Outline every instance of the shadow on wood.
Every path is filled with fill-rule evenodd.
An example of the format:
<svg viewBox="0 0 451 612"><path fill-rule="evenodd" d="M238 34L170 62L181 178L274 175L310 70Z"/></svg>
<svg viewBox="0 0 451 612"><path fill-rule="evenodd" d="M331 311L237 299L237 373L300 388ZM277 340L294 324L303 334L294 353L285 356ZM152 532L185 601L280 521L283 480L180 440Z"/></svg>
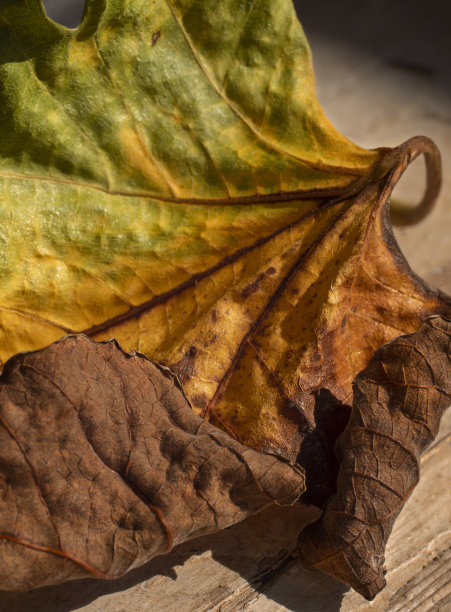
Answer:
<svg viewBox="0 0 451 612"><path fill-rule="evenodd" d="M305 570L301 567L295 551L298 533L303 526L318 516L317 508L298 505L291 508L272 508L218 534L202 537L177 547L169 554L155 558L147 564L114 581L88 580L75 581L52 587L46 587L27 592L1 592L0 599L7 610L19 612L68 612L84 606L104 595L124 591L136 585L149 594L151 609L160 612L177 609L184 612L210 610L221 603L221 612L232 612L243 607L255 598L255 592L264 593L276 603L294 612L317 612L319 604L323 612L334 612L340 609L342 597L348 588L328 576ZM236 579L231 581L230 570L236 573ZM329 594L325 608L325 593Z"/></svg>

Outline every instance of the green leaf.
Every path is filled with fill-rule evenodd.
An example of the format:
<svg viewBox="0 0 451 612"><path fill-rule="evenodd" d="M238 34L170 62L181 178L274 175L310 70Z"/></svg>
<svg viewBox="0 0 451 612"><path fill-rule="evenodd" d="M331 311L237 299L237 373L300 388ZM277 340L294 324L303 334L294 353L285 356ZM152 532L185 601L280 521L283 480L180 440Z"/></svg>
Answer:
<svg viewBox="0 0 451 612"><path fill-rule="evenodd" d="M82 23L77 30L67 30L46 18L40 0L9 0L0 7L0 187L1 220L0 249L1 282L0 346L2 361L17 351L45 346L67 331L80 331L96 326L171 289L287 223L315 205L319 196L336 194L365 175L381 154L357 147L338 134L323 115L315 96L310 50L289 0L175 2L139 0L88 0Z"/></svg>

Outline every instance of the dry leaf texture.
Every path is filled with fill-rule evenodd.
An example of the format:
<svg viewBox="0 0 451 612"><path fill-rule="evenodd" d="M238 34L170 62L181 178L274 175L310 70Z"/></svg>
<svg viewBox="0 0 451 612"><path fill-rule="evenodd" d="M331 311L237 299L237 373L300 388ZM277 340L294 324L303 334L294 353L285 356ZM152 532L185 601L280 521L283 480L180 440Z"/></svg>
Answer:
<svg viewBox="0 0 451 612"><path fill-rule="evenodd" d="M305 467L307 489L302 500L322 506L335 489L338 465L332 446L346 424L353 400L352 380L369 362L376 349L397 336L417 331L430 314L451 315L451 299L417 279L400 253L390 225L389 196L405 168L417 155L425 154L428 180L425 196L417 209L394 211L398 223L415 222L430 209L440 186L440 156L432 142L421 136L393 149L366 150L348 141L331 126L316 100L310 50L290 0L88 0L80 28L67 30L47 19L40 0L14 0L0 5L0 358L4 361L19 351L41 348L68 333L84 332L98 341L114 336L126 350L138 350L175 372L194 411L255 450L273 452Z"/></svg>
<svg viewBox="0 0 451 612"><path fill-rule="evenodd" d="M82 332L123 315L128 321L120 338L149 354L164 351L181 329L197 321L205 307L205 285L212 303L226 293L240 265L227 267L223 274L179 300L175 318L171 307L137 322L136 310L145 311L148 304L188 284L193 289L196 279L208 277L212 268L222 268L226 257L233 258L314 207L316 198L336 194L365 175L381 155L380 151L368 151L348 141L331 126L316 100L310 50L290 0L153 0L87 0L81 27L70 31L47 19L40 0L16 0L0 4L0 261L2 280L0 299L0 357L3 361L21 350L40 349L70 331Z"/></svg>
<svg viewBox="0 0 451 612"><path fill-rule="evenodd" d="M64 338L45 350L18 355L7 362L0 383L0 588L22 590L83 577L114 578L187 539L224 528L273 504L292 504L304 489L304 477L301 469L273 456L265 455L245 447L195 415L172 375L143 356L124 353L115 342L96 343L83 336Z"/></svg>
<svg viewBox="0 0 451 612"><path fill-rule="evenodd" d="M419 479L419 458L421 453L437 434L441 416L451 402L451 321L441 317L434 317L427 320L418 332L398 338L377 350L369 365L357 378L354 384L354 402L351 418L338 444L338 452L342 456L337 486L337 495L330 500L320 521L302 532L300 539L300 552L302 561L307 567L321 569L349 584L368 599L372 599L385 585L383 565L385 545L395 520Z"/></svg>
<svg viewBox="0 0 451 612"><path fill-rule="evenodd" d="M305 463L307 457L316 455L318 478L310 483L310 499L320 505L332 491L334 461L316 423L330 421L330 439L342 432L352 401L352 381L379 346L397 336L417 330L427 316L438 313L451 315L450 299L423 285L410 271L393 238L388 217L388 196L409 160L424 152L430 165L426 203L432 203L439 185L439 154L430 141L418 137L395 149L364 150L345 139L329 124L316 99L309 47L290 0L155 0L88 0L81 26L71 32L46 19L40 0L19 0L0 7L0 215L0 356L3 360L20 351L41 348L69 332L83 332L97 340L115 337L125 350L138 350L175 371L194 410L247 445Z"/></svg>

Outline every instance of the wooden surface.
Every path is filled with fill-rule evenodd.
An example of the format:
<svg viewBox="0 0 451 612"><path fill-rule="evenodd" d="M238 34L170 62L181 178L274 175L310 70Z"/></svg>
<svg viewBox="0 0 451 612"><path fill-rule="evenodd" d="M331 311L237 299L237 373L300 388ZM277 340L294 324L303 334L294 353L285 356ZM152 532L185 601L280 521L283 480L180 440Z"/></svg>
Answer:
<svg viewBox="0 0 451 612"><path fill-rule="evenodd" d="M74 610L89 612L201 612L205 611L236 612L339 612L363 611L406 612L451 611L451 519L450 478L451 410L445 416L438 438L422 457L420 482L397 521L387 548L387 587L371 604L333 579L319 573L303 570L298 563L295 551L296 538L302 524L315 518L317 511L313 508L296 507L285 511L272 510L217 535L196 540L114 582L86 580L27 593L0 594L0 610L32 612L64 612ZM431 216L418 226L397 232L399 242L413 269L430 282L451 293L451 78L449 58L451 54L446 3L433 0L427 3L427 14L423 2L355 1L300 3L300 14L314 53L319 95L328 115L340 131L363 146L395 145L416 134L426 134L436 141L443 154L445 180L441 198ZM424 180L421 162L407 174L396 195L410 201L418 201Z"/></svg>
<svg viewBox="0 0 451 612"><path fill-rule="evenodd" d="M437 610L449 610L450 592L449 574L451 569L450 546L451 542L449 497L449 455L451 443L451 410L445 416L438 438L423 456L420 483L398 518L387 549L387 587L371 604L337 581L323 574L302 569L293 550L302 521L315 519L316 511L298 506L287 510L270 510L214 536L205 537L179 547L167 556L154 559L150 564L115 582L91 580L80 581L27 593L5 593L1 609L28 612L59 612L71 610L111 612L208 612L277 612L281 611L306 612L370 611L405 612Z"/></svg>

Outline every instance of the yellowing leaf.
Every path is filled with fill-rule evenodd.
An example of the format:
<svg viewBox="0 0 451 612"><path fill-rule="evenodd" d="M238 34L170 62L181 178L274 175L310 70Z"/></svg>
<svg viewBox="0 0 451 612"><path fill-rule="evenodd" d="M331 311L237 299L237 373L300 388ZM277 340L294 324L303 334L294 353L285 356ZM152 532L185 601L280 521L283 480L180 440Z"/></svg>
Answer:
<svg viewBox="0 0 451 612"><path fill-rule="evenodd" d="M434 148L421 139L395 150L366 151L348 142L331 127L316 101L309 48L289 0L252 2L200 0L184 1L89 0L81 26L72 32L46 19L40 0L20 0L1 8L0 190L1 212L1 359L22 350L40 348L68 332L85 332L97 339L115 336L127 350L136 348L177 371L195 408L247 443L295 458L300 450L299 428L314 428L314 394L323 387L341 403L350 404L351 382L378 346L397 335L415 330L428 314L449 311L449 303L411 276L397 253L383 210L391 188L412 155Z"/></svg>
<svg viewBox="0 0 451 612"><path fill-rule="evenodd" d="M2 362L17 352L44 347L67 333L83 332L97 340L115 337L126 350L137 349L177 373L193 409L246 445L297 461L307 470L307 500L322 505L334 489L336 462L331 446L349 417L354 377L366 366L377 348L398 335L415 332L430 314L451 315L451 299L421 282L409 269L393 238L389 217L389 195L408 163L421 153L426 155L429 185L422 203L412 211L396 211L400 223L416 220L427 212L439 188L439 155L433 143L420 136L394 149L363 150L337 133L324 116L316 99L309 47L289 0L88 0L80 28L68 30L47 19L40 0L10 0L0 6L0 355Z"/></svg>
<svg viewBox="0 0 451 612"><path fill-rule="evenodd" d="M0 197L2 216L1 266L2 360L21 349L41 347L68 330L78 331L98 325L176 287L282 227L317 205L311 198L336 193L365 174L380 154L363 150L344 139L326 121L315 98L309 50L290 1L268 2L205 2L89 1L81 28L71 32L46 19L40 0L21 0L0 7L0 127Z"/></svg>

